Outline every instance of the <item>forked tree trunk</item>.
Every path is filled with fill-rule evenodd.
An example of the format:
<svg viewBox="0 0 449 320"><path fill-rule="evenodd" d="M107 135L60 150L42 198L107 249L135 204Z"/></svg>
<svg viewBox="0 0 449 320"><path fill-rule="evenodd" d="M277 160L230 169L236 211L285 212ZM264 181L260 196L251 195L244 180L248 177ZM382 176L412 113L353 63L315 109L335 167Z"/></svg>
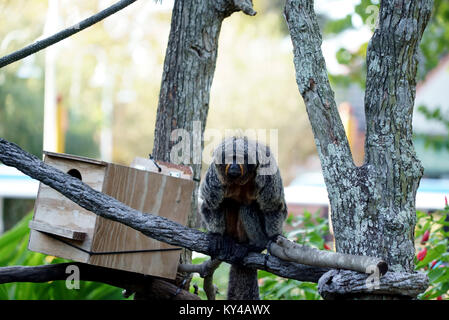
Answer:
<svg viewBox="0 0 449 320"><path fill-rule="evenodd" d="M201 170L201 154L203 147L203 134L209 107L210 89L214 74L217 56L219 35L223 19L240 10L249 15L255 14L250 0L175 0L172 16L171 27L165 59L159 100L154 138L154 145L152 154L155 160L166 161L171 161L170 154L174 145L180 142L177 136L175 141L170 140L174 129L184 129L189 133L190 143L190 155L184 164L193 166L194 178L196 185L192 199L192 209L188 219L188 227L195 227L197 223L197 209L198 187ZM182 256L182 263L189 263L191 259L191 251L184 250ZM183 278L181 274L179 280Z"/></svg>
<svg viewBox="0 0 449 320"><path fill-rule="evenodd" d="M379 24L369 44L367 56L368 69L365 102L367 128L364 165L360 167L354 165L348 142L337 110L333 92L330 86L324 61L321 51L321 36L314 11L313 0L288 0L284 11L294 46L294 58L298 87L304 99L314 135L330 200L336 248L338 252L379 257L386 261L391 271L414 272L414 230L416 222L415 197L423 169L415 153L412 141L412 114L415 96L417 61L417 49L432 10L432 0L395 0L381 1Z"/></svg>

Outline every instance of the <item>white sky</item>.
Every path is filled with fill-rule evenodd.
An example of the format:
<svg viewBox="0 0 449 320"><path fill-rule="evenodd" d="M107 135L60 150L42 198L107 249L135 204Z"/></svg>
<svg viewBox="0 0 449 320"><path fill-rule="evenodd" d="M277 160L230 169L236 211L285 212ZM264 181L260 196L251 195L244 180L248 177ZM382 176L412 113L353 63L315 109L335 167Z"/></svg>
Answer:
<svg viewBox="0 0 449 320"><path fill-rule="evenodd" d="M335 55L339 48L343 47L350 51L357 50L361 45L369 40L372 34L371 30L359 19L352 22L356 27L356 29L348 30L334 37L323 40L322 49L326 62L327 67L330 73L339 74L344 73L347 71L345 66L338 64ZM360 0L315 0L315 10L319 13L325 14L334 19L343 18L347 15L354 12L355 6L360 3Z"/></svg>

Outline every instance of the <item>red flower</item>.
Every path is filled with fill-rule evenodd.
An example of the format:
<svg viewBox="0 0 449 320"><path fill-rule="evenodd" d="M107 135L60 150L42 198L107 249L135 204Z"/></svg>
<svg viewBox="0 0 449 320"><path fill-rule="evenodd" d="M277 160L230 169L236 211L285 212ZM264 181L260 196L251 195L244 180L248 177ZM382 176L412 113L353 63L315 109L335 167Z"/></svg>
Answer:
<svg viewBox="0 0 449 320"><path fill-rule="evenodd" d="M426 243L429 239L430 234L430 230L428 228L428 231L427 229L423 235L421 242L421 244L422 244Z"/></svg>
<svg viewBox="0 0 449 320"><path fill-rule="evenodd" d="M446 195L445 198L445 207L448 207L448 200Z"/></svg>
<svg viewBox="0 0 449 320"><path fill-rule="evenodd" d="M435 299L438 300L443 300L442 297L443 296L439 296Z"/></svg>
<svg viewBox="0 0 449 320"><path fill-rule="evenodd" d="M327 250L331 250L331 248L325 243L324 245L324 249Z"/></svg>
<svg viewBox="0 0 449 320"><path fill-rule="evenodd" d="M424 248L424 249L420 251L417 255L417 259L420 261L422 261L426 256L427 252L427 248Z"/></svg>

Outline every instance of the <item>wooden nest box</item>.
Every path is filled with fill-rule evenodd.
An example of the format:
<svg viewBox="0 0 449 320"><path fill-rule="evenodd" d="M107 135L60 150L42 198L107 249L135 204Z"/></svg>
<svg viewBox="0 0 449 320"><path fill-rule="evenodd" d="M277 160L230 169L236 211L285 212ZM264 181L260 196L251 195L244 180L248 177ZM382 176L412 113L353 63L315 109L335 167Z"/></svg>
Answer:
<svg viewBox="0 0 449 320"><path fill-rule="evenodd" d="M181 249L150 238L135 230L120 223L103 218L82 208L53 189L40 183L33 219L30 224L29 250L89 264L174 279L176 275ZM94 189L109 195L139 211L161 216L185 225L191 208L191 199L194 186L191 168L162 162L157 165L149 159L136 158L131 167L124 166L72 155L44 152L45 156L44 162L80 179Z"/></svg>

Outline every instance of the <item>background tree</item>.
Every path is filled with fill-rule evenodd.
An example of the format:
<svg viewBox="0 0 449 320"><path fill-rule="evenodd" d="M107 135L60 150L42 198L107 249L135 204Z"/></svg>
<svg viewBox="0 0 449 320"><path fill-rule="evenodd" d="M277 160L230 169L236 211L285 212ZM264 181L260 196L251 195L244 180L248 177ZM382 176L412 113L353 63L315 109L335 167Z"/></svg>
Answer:
<svg viewBox="0 0 449 320"><path fill-rule="evenodd" d="M416 221L415 197L423 169L413 150L411 121L415 95L418 45L431 14L433 2L427 0L410 2L399 0L381 2L378 28L376 29L368 47L367 58L367 83L365 97L367 132L365 148L365 164L359 168L354 165L347 139L336 108L333 92L330 87L324 61L320 51L321 37L312 1L289 0L286 5L285 14L293 40L298 87L304 99L314 133L330 200L336 248L337 252L376 256L385 259L392 270L410 272L414 270L414 229Z"/></svg>

